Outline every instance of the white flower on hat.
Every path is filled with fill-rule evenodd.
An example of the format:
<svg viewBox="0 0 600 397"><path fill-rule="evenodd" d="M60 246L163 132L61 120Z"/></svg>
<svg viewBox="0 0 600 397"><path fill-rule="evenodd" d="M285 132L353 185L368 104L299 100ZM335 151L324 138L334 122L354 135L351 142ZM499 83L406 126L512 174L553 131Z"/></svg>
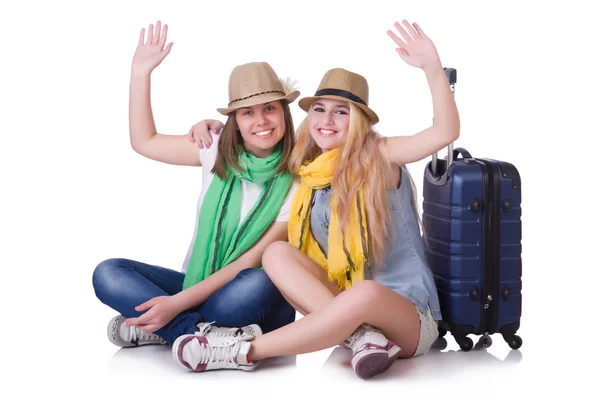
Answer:
<svg viewBox="0 0 600 397"><path fill-rule="evenodd" d="M281 84L282 82L282 87L285 94L286 95L287 95L296 90L297 90L296 85L299 82L296 80L292 80L289 76L284 79L285 78L280 78Z"/></svg>

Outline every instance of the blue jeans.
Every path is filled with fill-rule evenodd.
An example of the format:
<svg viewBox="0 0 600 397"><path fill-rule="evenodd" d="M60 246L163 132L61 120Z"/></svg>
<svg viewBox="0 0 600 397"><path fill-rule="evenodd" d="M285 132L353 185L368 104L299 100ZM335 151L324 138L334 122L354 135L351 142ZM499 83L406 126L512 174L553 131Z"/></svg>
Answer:
<svg viewBox="0 0 600 397"><path fill-rule="evenodd" d="M184 334L192 334L197 331L197 324L203 322L214 322L213 326L240 327L256 323L266 333L293 322L295 318L295 310L283 297L269 278L264 270L255 268L241 270L234 279L215 292L211 297L198 306L180 313L162 328L154 332L161 337L169 344L173 344L176 338ZM96 295L100 301L114 309L126 318L139 317L143 312L136 311L135 307L157 296L174 295L181 291L185 274L174 270L126 259L117 258L103 261L96 268L93 274L93 284Z"/></svg>

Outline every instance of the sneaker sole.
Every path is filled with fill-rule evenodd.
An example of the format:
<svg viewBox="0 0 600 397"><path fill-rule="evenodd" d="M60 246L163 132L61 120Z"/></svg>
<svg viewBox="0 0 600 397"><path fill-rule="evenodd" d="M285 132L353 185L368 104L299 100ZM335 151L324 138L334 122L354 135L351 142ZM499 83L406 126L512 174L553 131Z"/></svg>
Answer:
<svg viewBox="0 0 600 397"><path fill-rule="evenodd" d="M393 348L388 351L388 355L389 359L388 360L388 364L384 369L382 372L384 372L392 366L394 362L398 360L400 353L401 349L395 345L395 349Z"/></svg>
<svg viewBox="0 0 600 397"><path fill-rule="evenodd" d="M352 358L352 367L359 378L364 379L368 379L378 374L386 371L394 362L389 356L387 351L383 350L375 352L371 351L362 351Z"/></svg>

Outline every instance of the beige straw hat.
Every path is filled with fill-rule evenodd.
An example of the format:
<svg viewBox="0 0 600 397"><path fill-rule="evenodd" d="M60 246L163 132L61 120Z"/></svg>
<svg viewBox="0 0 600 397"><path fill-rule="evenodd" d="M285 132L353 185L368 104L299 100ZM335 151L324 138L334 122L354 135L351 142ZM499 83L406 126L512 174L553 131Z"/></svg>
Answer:
<svg viewBox="0 0 600 397"><path fill-rule="evenodd" d="M335 68L326 72L314 96L301 98L299 105L304 111L308 112L313 102L316 98L325 98L341 100L351 102L360 107L374 124L379 121L377 114L368 107L369 88L366 79L360 75L341 68Z"/></svg>
<svg viewBox="0 0 600 397"><path fill-rule="evenodd" d="M218 108L217 111L223 115L227 115L237 109L278 100L283 100L290 104L300 95L299 91L285 87L272 68L267 62L254 62L236 66L231 72L229 80L229 100L228 107L224 108Z"/></svg>

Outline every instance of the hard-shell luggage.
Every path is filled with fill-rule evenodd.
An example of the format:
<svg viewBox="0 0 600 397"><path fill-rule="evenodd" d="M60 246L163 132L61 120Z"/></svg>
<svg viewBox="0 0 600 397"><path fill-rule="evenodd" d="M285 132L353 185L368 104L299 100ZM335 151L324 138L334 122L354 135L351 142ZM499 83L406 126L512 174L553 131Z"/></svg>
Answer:
<svg viewBox="0 0 600 397"><path fill-rule="evenodd" d="M473 349L473 342L467 335L482 335L482 345L491 345L491 335L500 333L512 349L519 349L523 342L516 333L520 325L522 299L521 292L522 263L521 258L521 182L517 168L509 162L484 158L475 158L464 148L455 148L453 143L448 148L448 157L439 160L436 153L426 167L423 182L423 226L426 257L434 275L441 306L442 319L439 323L440 337L450 332L464 352ZM453 94L456 81L456 69L445 68Z"/></svg>

